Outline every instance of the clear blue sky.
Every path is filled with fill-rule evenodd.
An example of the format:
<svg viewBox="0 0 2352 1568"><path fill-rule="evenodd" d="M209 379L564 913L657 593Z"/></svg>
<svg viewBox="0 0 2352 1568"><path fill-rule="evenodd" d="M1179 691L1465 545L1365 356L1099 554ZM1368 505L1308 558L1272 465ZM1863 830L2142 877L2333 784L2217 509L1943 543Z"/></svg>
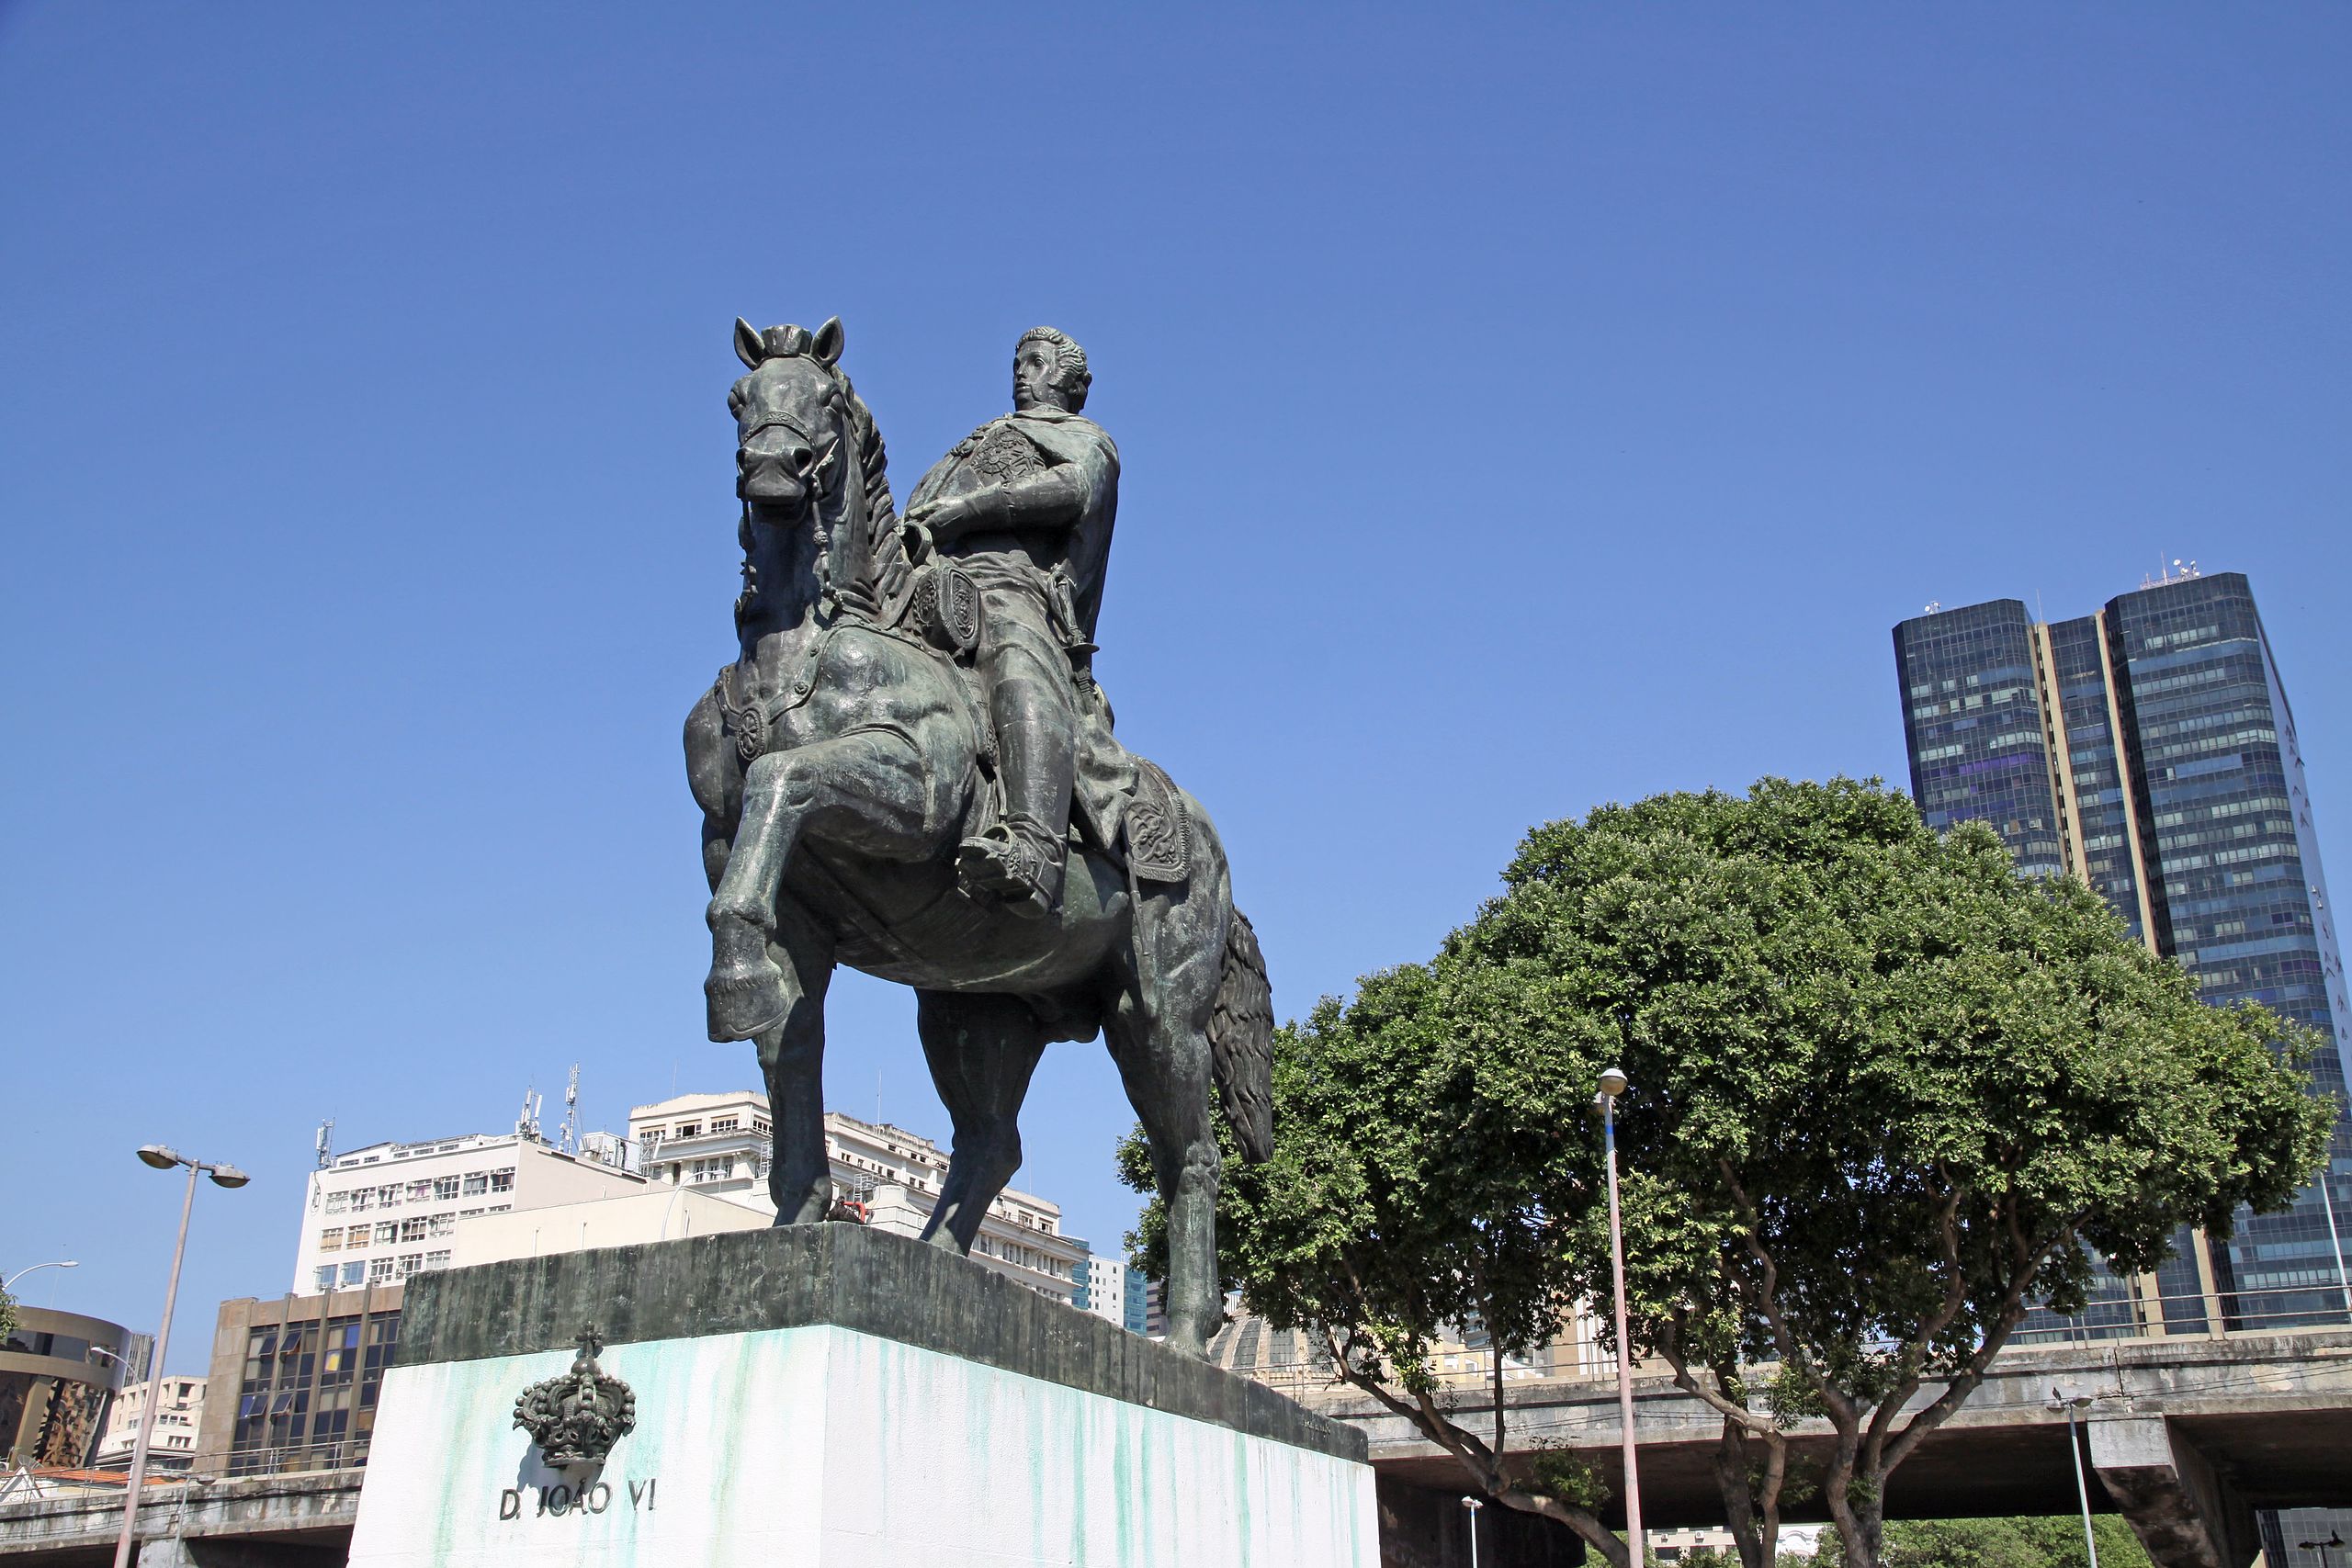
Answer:
<svg viewBox="0 0 2352 1568"><path fill-rule="evenodd" d="M847 321L849 366L897 456L897 488L1003 401L1014 335L1045 321L1081 338L1125 467L1101 664L1129 739L1215 810L1288 1015L1371 968L1420 957L1476 907L1526 826L1612 799L1781 774L1904 774L1888 627L1926 603L2037 596L2052 616L2085 613L2176 555L2250 574L2285 667L2339 885L2352 875L2352 691L2346 666L2352 11L2340 6L1596 7L189 6L19 4L0 10L0 623L7 745L0 785L0 1268L78 1257L27 1282L30 1300L153 1325L177 1195L130 1153L154 1139L250 1168L251 1188L201 1194L174 1363L199 1369L216 1300L285 1289L313 1124L332 1115L343 1145L501 1127L579 1061L592 1126L672 1090L752 1084L748 1050L701 1040L702 886L678 726L732 647L731 320ZM1099 1044L1055 1048L1030 1101L1023 1176L1104 1250L1132 1219L1109 1150L1129 1116ZM860 980L834 991L832 1102L944 1134L901 991Z"/></svg>

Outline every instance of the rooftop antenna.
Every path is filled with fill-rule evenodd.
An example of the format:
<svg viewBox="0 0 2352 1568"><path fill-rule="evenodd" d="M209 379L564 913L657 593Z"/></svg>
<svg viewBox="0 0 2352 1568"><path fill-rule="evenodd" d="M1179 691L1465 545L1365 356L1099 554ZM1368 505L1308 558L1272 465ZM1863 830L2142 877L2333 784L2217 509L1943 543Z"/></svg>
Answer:
<svg viewBox="0 0 2352 1568"><path fill-rule="evenodd" d="M327 1169L333 1163L332 1134L336 1122L331 1118L322 1122L317 1130L315 1140L316 1162L318 1169Z"/></svg>
<svg viewBox="0 0 2352 1568"><path fill-rule="evenodd" d="M535 1143L542 1141L539 1124L539 1110L544 1099L533 1089L526 1089L515 1125L516 1135Z"/></svg>
<svg viewBox="0 0 2352 1568"><path fill-rule="evenodd" d="M571 1068L564 1101L566 1108L559 1145L560 1149L567 1153L575 1152L577 1145L579 1130L577 1110L580 1072L580 1064L574 1063Z"/></svg>

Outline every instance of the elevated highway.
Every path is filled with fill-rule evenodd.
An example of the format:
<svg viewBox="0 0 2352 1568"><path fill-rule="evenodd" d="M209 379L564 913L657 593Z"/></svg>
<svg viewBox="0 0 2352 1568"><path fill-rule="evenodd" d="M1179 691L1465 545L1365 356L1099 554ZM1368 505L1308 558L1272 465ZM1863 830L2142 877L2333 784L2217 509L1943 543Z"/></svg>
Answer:
<svg viewBox="0 0 2352 1568"><path fill-rule="evenodd" d="M2352 1329L2130 1340L2004 1352L1983 1388L1890 1479L1888 1517L1910 1518L2064 1514L2078 1506L2065 1416L2049 1408L2053 1391L2091 1400L2079 1418L2086 1429L2094 1505L2123 1513L2162 1568L2245 1568L2257 1550L2252 1509L2352 1506ZM1724 1516L1711 1466L1723 1423L1715 1413L1661 1376L1637 1380L1636 1426L1645 1526L1719 1525ZM1504 1417L1513 1448L1545 1440L1576 1448L1618 1486L1619 1417L1614 1380L1506 1383ZM1365 1427L1383 1477L1459 1494L1466 1479L1458 1463L1405 1419L1354 1392L1308 1396L1317 1409ZM1492 1432L1492 1400L1465 1387L1448 1395L1453 1416L1483 1437ZM1795 1427L1792 1446L1819 1464L1829 1455L1833 1436L1825 1421ZM1817 1495L1788 1505L1790 1522L1826 1520L1827 1513Z"/></svg>

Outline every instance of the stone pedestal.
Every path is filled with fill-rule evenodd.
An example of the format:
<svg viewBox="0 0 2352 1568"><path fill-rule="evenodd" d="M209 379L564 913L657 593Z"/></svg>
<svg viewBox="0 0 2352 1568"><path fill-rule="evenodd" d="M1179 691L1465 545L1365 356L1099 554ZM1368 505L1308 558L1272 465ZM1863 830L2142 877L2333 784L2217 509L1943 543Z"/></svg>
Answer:
<svg viewBox="0 0 2352 1568"><path fill-rule="evenodd" d="M767 1562L797 1568L1018 1568L1048 1563L1105 1568L1377 1568L1374 1487L1362 1434L930 1247L849 1224L729 1234L428 1274L410 1281L399 1359L385 1382L350 1558L353 1568L509 1568L528 1563L656 1568ZM571 1366L575 1336L589 1322L604 1331L601 1368L634 1392L636 1426L600 1464L552 1472L512 1415L518 1393Z"/></svg>

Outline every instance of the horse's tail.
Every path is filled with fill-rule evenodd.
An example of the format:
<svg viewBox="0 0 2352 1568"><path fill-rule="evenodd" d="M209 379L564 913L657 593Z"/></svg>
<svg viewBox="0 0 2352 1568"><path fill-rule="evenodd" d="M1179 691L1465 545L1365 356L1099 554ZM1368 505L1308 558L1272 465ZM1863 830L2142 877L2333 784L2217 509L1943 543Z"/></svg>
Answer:
<svg viewBox="0 0 2352 1568"><path fill-rule="evenodd" d="M1238 1139L1244 1158L1253 1164L1267 1161L1272 1154L1272 1056L1273 1026L1272 1003L1264 959L1250 920L1236 908L1226 938L1219 985L1208 1027L1212 1068L1226 1117Z"/></svg>

